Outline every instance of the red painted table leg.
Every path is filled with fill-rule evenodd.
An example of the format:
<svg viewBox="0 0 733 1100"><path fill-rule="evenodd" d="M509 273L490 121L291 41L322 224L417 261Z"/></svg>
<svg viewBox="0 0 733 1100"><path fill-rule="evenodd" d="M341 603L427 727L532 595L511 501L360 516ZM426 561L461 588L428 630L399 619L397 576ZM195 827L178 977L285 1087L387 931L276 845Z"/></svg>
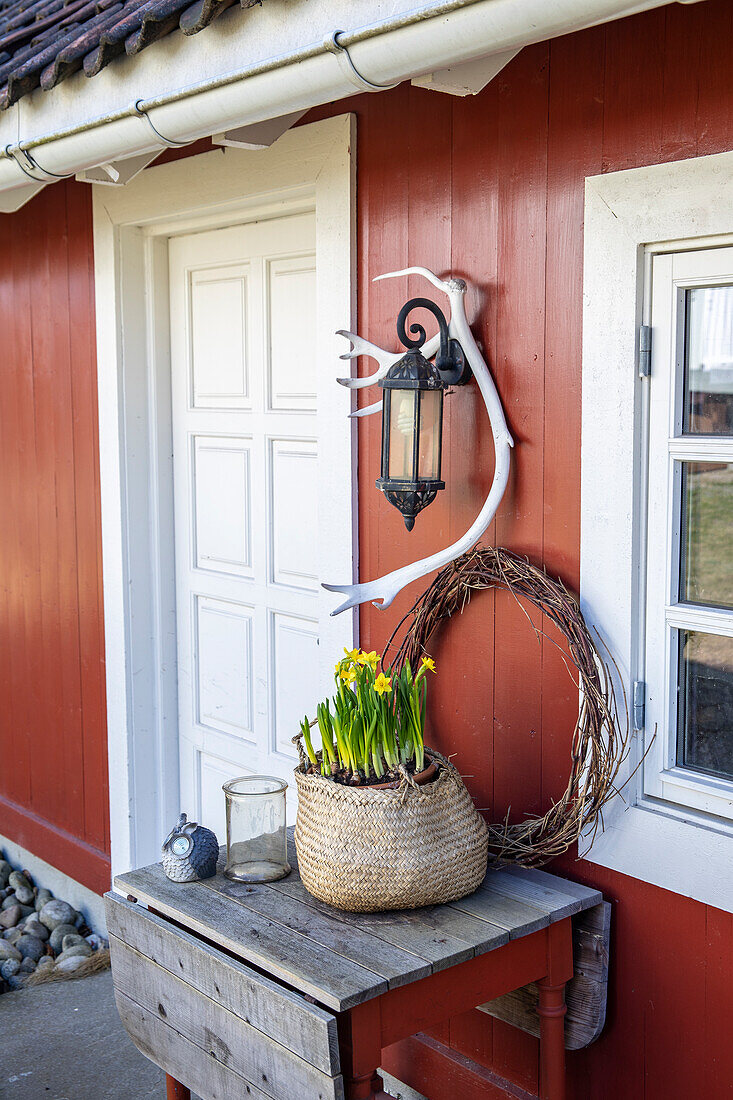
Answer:
<svg viewBox="0 0 733 1100"><path fill-rule="evenodd" d="M567 1011L565 1003L565 983L551 984L547 978L538 983L539 995L538 1014L540 1018L540 1100L565 1100L565 1060L564 1019Z"/></svg>
<svg viewBox="0 0 733 1100"><path fill-rule="evenodd" d="M378 998L354 1007L339 1020L341 1064L347 1100L378 1100L385 1095L382 1090L382 1083L377 1073L381 1060L381 1010Z"/></svg>
<svg viewBox="0 0 733 1100"><path fill-rule="evenodd" d="M169 1075L166 1075L166 1096L167 1100L191 1100L190 1090L182 1084Z"/></svg>
<svg viewBox="0 0 733 1100"><path fill-rule="evenodd" d="M365 1076L360 1078L345 1078L345 1088L347 1100L390 1100L389 1096L383 1091L381 1078L375 1074L370 1077Z"/></svg>
<svg viewBox="0 0 733 1100"><path fill-rule="evenodd" d="M538 1012L540 1020L540 1100L565 1100L565 1056L564 1023L566 1013L565 996L565 984L573 974L572 927L570 917L549 926L548 930L547 957L547 975L538 982L539 997Z"/></svg>

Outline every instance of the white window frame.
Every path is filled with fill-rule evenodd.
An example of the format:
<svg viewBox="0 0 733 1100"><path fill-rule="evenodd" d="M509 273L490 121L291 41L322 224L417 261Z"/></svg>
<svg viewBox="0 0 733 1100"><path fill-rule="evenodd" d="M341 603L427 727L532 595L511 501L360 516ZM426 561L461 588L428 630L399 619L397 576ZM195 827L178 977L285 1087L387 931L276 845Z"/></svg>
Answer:
<svg viewBox="0 0 733 1100"><path fill-rule="evenodd" d="M649 323L651 314L649 289L653 256L733 244L733 152L587 178L585 216L581 522L581 603L587 619L598 629L618 665L621 691L630 703L633 681L646 679L644 625L646 606L647 514L648 486L645 466L649 442L649 381L638 376L639 325ZM627 784L604 813L604 826L583 856L590 861L729 911L733 911L733 822L699 809L644 790L644 778L658 762L650 756L642 765L644 737L632 736L630 753L618 781Z"/></svg>
<svg viewBox="0 0 733 1100"><path fill-rule="evenodd" d="M689 604L679 594L681 535L681 487L680 464L684 461L733 461L733 439L724 436L682 435L683 378L685 361L685 291L694 287L733 284L733 247L658 253L652 247L644 296L650 300L653 339L649 388L649 439L646 464L648 473L645 667L646 701L643 794L729 821L733 820L733 781L677 765L678 631L686 629L733 636L733 610Z"/></svg>

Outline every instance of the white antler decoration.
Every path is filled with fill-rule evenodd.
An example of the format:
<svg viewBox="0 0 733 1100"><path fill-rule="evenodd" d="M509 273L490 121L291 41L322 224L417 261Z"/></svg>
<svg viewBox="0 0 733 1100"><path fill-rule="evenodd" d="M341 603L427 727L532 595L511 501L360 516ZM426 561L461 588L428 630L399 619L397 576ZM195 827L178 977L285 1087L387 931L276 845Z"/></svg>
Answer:
<svg viewBox="0 0 733 1100"><path fill-rule="evenodd" d="M419 561L409 564L373 581L349 585L322 585L326 590L344 594L347 598L331 614L336 615L347 609L370 600L378 607L386 608L406 585L445 565L473 546L485 531L497 510L507 485L513 441L507 426L500 399L490 372L473 337L465 313L464 298L467 284L461 279L442 280L426 268L413 267L379 276L377 280L414 274L423 276L449 297L451 308L449 335L460 343L486 406L495 446L495 471L491 488L482 508L471 527L460 539L447 548ZM351 341L352 349L341 358L349 359L363 354L375 359L380 367L372 376L361 378L339 378L338 382L352 389L375 385L405 353L389 353L353 334L341 330L340 334ZM422 353L429 359L439 348L439 335L422 347ZM381 410L381 401L357 411L356 415L369 415Z"/></svg>

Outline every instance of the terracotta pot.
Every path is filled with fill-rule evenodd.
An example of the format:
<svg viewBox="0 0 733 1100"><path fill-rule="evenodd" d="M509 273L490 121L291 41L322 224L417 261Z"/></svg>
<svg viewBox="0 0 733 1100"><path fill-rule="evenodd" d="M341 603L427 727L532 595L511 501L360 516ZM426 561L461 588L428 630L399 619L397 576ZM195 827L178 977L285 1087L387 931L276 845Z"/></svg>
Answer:
<svg viewBox="0 0 733 1100"><path fill-rule="evenodd" d="M417 785L423 785L432 781L435 777L438 770L436 764L431 760L427 767L420 772L413 775L412 778ZM402 778L384 783L361 784L361 788L368 788L376 790L389 789L397 789L402 783Z"/></svg>

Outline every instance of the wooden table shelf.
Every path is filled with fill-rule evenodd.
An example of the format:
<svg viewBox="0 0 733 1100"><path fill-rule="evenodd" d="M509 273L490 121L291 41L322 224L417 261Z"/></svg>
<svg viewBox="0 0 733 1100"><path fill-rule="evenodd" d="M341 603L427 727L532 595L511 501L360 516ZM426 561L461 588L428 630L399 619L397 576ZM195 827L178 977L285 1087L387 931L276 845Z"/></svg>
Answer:
<svg viewBox="0 0 733 1100"><path fill-rule="evenodd" d="M292 847L293 874L277 883L253 886L228 881L220 872L208 881L180 885L167 880L159 863L118 877L106 900L115 990L120 1015L135 1044L169 1075L169 1097L184 1097L189 1086L205 1100L343 1100L361 1100L381 1093L376 1073L384 1047L535 981L538 987L541 1040L541 1096L546 1100L564 1098L564 986L573 974L571 917L603 902L599 892L542 872L517 869L489 870L481 889L460 901L427 909L381 914L346 914L314 899L301 883Z"/></svg>

